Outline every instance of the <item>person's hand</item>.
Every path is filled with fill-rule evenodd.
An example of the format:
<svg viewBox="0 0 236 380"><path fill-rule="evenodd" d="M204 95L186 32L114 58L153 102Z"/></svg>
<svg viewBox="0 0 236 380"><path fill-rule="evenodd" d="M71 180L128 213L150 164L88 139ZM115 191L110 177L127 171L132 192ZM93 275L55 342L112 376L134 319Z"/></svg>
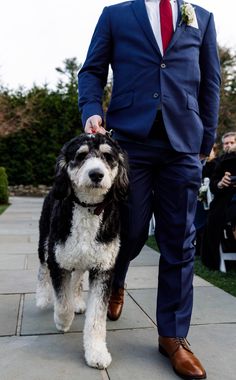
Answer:
<svg viewBox="0 0 236 380"><path fill-rule="evenodd" d="M202 161L206 160L208 157L208 156L200 153L199 156L199 160Z"/></svg>
<svg viewBox="0 0 236 380"><path fill-rule="evenodd" d="M205 155L200 153L199 155L199 159L203 167L205 165L207 160L208 156Z"/></svg>
<svg viewBox="0 0 236 380"><path fill-rule="evenodd" d="M229 172L225 172L225 173L222 179L221 178L221 182L220 180L217 185L219 189L221 189L225 187L229 187L231 184L231 178L230 180L231 173Z"/></svg>
<svg viewBox="0 0 236 380"><path fill-rule="evenodd" d="M100 115L94 115L90 117L89 117L86 122L85 127L85 129L84 129L86 133L98 133L105 134L106 132L106 131L102 126L102 119Z"/></svg>

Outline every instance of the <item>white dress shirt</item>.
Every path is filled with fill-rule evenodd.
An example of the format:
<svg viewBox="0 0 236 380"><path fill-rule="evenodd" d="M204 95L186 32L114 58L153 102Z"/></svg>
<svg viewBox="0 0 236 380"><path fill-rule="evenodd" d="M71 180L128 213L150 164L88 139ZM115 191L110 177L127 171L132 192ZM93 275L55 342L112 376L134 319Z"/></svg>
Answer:
<svg viewBox="0 0 236 380"><path fill-rule="evenodd" d="M145 3L147 12L152 29L158 45L162 55L163 55L163 49L161 33L160 17L159 6L160 0L145 0ZM177 0L170 0L171 6L172 7L173 25L175 31L176 27L178 16L178 7Z"/></svg>

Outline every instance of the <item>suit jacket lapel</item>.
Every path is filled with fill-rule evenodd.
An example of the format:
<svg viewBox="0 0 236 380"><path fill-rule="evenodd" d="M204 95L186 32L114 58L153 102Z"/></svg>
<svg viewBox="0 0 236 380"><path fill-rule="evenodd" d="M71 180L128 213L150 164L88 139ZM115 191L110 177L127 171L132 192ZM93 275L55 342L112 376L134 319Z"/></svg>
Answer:
<svg viewBox="0 0 236 380"><path fill-rule="evenodd" d="M134 0L131 5L138 21L146 36L147 37L158 54L162 56L154 35L152 29L147 13L146 9L145 2L144 0ZM177 0L178 6L178 15L176 28L172 38L168 47L165 53L165 55L167 54L169 50L173 47L185 29L185 24L181 23L181 18L182 18L180 6L185 2L182 0Z"/></svg>
<svg viewBox="0 0 236 380"><path fill-rule="evenodd" d="M137 0L131 3L131 5L135 14L136 18L149 41L150 41L152 45L159 55L161 55L161 53L157 43L154 35L152 29L147 13L145 4L144 0Z"/></svg>

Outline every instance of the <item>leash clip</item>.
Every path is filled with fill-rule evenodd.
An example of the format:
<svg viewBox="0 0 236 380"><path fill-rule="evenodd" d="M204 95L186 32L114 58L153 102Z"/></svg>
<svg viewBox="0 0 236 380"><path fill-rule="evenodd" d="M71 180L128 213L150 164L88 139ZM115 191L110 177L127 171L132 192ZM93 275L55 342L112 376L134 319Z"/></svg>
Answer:
<svg viewBox="0 0 236 380"><path fill-rule="evenodd" d="M111 138L113 134L113 129L109 129L111 130L105 132L106 134L107 135Z"/></svg>

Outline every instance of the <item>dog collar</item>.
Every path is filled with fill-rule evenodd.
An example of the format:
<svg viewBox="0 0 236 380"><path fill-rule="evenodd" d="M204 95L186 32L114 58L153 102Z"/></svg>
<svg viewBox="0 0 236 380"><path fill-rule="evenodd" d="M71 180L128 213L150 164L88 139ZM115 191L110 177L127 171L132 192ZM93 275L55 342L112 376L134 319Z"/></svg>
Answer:
<svg viewBox="0 0 236 380"><path fill-rule="evenodd" d="M111 200L105 198L102 202L93 204L82 202L76 197L74 195L73 200L74 202L79 205L85 208L88 208L88 211L93 214L98 215L100 215L105 208L111 201ZM92 211L91 209L92 207Z"/></svg>

